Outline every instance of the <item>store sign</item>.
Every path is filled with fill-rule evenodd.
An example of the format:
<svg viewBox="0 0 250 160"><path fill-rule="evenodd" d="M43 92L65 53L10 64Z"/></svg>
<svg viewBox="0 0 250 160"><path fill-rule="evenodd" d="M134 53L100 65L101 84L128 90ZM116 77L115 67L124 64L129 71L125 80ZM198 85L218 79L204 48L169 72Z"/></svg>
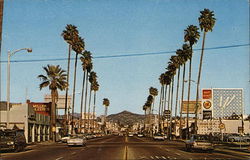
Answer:
<svg viewBox="0 0 250 160"><path fill-rule="evenodd" d="M210 109L212 105L211 101L208 100L203 102L203 107L206 109Z"/></svg>
<svg viewBox="0 0 250 160"><path fill-rule="evenodd" d="M212 119L212 111L209 111L203 110L203 119Z"/></svg>
<svg viewBox="0 0 250 160"><path fill-rule="evenodd" d="M50 111L51 103L36 103L32 102L30 103L29 103L33 108L35 112L45 115L50 115Z"/></svg>
<svg viewBox="0 0 250 160"><path fill-rule="evenodd" d="M202 92L202 98L205 99L211 99L212 97L212 90L210 89L203 89Z"/></svg>
<svg viewBox="0 0 250 160"><path fill-rule="evenodd" d="M187 113L188 109L187 108L189 107L189 114L195 114L195 110L196 106L195 108L196 104L196 101L189 101L189 106L188 105L188 101L183 101L182 104L182 113L185 113L183 114ZM200 113L201 109L201 101L198 101L198 111L196 112Z"/></svg>

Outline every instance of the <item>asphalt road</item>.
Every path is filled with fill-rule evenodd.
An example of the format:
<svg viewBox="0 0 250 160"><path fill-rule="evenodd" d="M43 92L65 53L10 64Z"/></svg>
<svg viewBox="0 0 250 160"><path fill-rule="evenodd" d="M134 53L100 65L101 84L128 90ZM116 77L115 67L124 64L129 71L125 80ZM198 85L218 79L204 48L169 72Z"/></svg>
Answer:
<svg viewBox="0 0 250 160"><path fill-rule="evenodd" d="M237 152L223 149L215 149L212 153L202 152L203 151L195 152L187 152L183 142L171 141L154 141L148 138L128 137L112 136L97 139L89 140L86 147L69 147L65 144L60 143L54 144L39 144L32 146L28 147L24 152L15 153L7 152L2 154L0 159L3 160L148 160L187 159L204 159L202 160L211 159L229 159L233 160L240 159L249 159L250 155L246 153Z"/></svg>

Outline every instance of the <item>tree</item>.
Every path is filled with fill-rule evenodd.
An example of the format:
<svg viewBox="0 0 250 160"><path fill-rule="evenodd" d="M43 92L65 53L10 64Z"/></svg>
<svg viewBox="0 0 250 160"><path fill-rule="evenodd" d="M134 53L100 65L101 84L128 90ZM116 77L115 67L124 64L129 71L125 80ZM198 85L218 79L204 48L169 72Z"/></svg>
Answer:
<svg viewBox="0 0 250 160"><path fill-rule="evenodd" d="M77 41L73 44L72 49L75 51L76 55L75 60L74 75L73 91L72 104L72 128L71 132L73 135L74 123L74 109L75 95L76 79L77 63L78 58L78 54L82 54L83 49L84 51L85 45L84 40L80 37L78 37Z"/></svg>
<svg viewBox="0 0 250 160"><path fill-rule="evenodd" d="M88 122L87 120L88 124L88 132L90 132L90 117L89 119L90 113L91 99L92 92L93 88L93 84L96 80L97 76L95 72L91 71L93 72L90 72L89 81L91 85L90 86L90 94L89 99L88 114Z"/></svg>
<svg viewBox="0 0 250 160"><path fill-rule="evenodd" d="M93 125L93 130L95 130L94 116L95 112L96 104L96 93L99 89L99 85L97 81L97 79L92 85L92 89L94 92L94 99L93 112L93 123L92 127Z"/></svg>
<svg viewBox="0 0 250 160"><path fill-rule="evenodd" d="M215 24L216 19L214 17L214 13L208 9L204 9L203 11L200 11L201 14L199 18L198 17L200 27L203 32L203 36L202 47L200 61L198 76L196 92L196 100L195 117L195 133L197 133L197 117L198 105L199 95L200 85L201 73L203 60L204 50L206 34L209 31L213 32L212 31Z"/></svg>
<svg viewBox="0 0 250 160"><path fill-rule="evenodd" d="M71 50L72 46L75 42L78 37L78 32L77 27L71 24L67 24L61 35L68 44L69 44L68 49L68 57L67 74L67 84L69 84L70 62ZM65 109L64 113L65 119L65 131L66 129L66 123L68 107L67 108L68 100L68 88L69 90L68 86L66 89L65 98Z"/></svg>
<svg viewBox="0 0 250 160"><path fill-rule="evenodd" d="M184 40L185 42L189 42L189 43L191 50L191 56L189 60L189 71L188 88L188 97L187 114L187 131L189 127L189 105L190 97L191 83L191 79L192 63L192 57L193 49L192 49L194 44L197 43L198 40L200 36L199 29L198 27L193 25L189 25L184 31ZM189 138L189 132L187 132L187 138Z"/></svg>
<svg viewBox="0 0 250 160"><path fill-rule="evenodd" d="M87 70L89 67L90 65L91 67L92 59L91 52L85 50L80 58L81 62L82 62L83 76L82 86L81 103L81 110L80 108L81 116L81 121L83 120L83 116L82 118L83 112L82 113L83 108L83 102L84 92L85 82L87 81L88 77L87 75L86 77ZM84 130L85 128L86 112L86 106L85 108L86 104L84 107ZM85 101L87 100L85 96ZM82 126L82 125L83 124L79 125Z"/></svg>
<svg viewBox="0 0 250 160"><path fill-rule="evenodd" d="M103 104L105 108L104 118L105 116L104 120L104 124L105 130L106 132L106 118L108 110L108 108L110 104L110 102L108 98L104 98L103 100Z"/></svg>
<svg viewBox="0 0 250 160"><path fill-rule="evenodd" d="M158 117L159 125L158 123L159 132L162 132L161 123L163 111L163 107L164 93L164 84L165 86L164 77L165 76L164 73L162 73L159 78L159 81L161 85L160 98L158 113Z"/></svg>
<svg viewBox="0 0 250 160"><path fill-rule="evenodd" d="M66 79L67 75L65 74L65 70L62 70L58 64L57 66L51 65L47 65L47 67L43 67L43 68L46 73L46 75L38 75L38 77L42 82L39 86L40 90L46 87L49 87L49 89L51 92L52 103L51 108L51 115L50 130L50 134L52 138L52 139L55 143L55 136L56 118L56 103L58 99L58 89L62 91L63 90L67 88L68 86Z"/></svg>
<svg viewBox="0 0 250 160"><path fill-rule="evenodd" d="M184 94L184 90L185 86L184 88L185 77L186 63L191 56L191 49L189 45L187 44L183 44L182 48L183 49L178 51L175 53L183 59L183 69L182 84L182 90L181 99L180 114L180 137L182 140L182 110L183 106Z"/></svg>

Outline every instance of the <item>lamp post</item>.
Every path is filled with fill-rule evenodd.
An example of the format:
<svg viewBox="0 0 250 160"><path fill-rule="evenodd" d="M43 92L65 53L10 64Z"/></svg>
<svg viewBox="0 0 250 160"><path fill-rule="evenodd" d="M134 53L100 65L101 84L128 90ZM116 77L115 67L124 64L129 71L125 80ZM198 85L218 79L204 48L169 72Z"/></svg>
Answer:
<svg viewBox="0 0 250 160"><path fill-rule="evenodd" d="M32 52L32 49L30 48L24 48L16 50L11 53L12 52L8 51L8 56L7 71L7 124L6 128L9 129L9 118L10 102L10 60L11 56L12 56L16 53L20 51L25 50L28 52Z"/></svg>

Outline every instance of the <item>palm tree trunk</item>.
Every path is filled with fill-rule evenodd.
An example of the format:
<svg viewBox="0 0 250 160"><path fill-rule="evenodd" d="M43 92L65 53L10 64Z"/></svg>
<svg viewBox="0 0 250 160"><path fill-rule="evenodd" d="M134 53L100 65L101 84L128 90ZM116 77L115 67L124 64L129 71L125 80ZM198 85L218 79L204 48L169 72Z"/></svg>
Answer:
<svg viewBox="0 0 250 160"><path fill-rule="evenodd" d="M71 50L71 45L69 44L68 54L68 58L67 73L67 79L66 79L68 86L66 87L65 102L65 108L64 115L65 121L68 120L67 113L68 108L67 107L68 95L69 81L70 66L70 62ZM66 125L65 128L66 130Z"/></svg>
<svg viewBox="0 0 250 160"><path fill-rule="evenodd" d="M204 30L203 36L202 47L200 61L198 76L197 84L196 97L195 113L195 134L197 134L197 128L198 130L197 126L197 122L198 102L199 98L200 82L201 74L203 59L204 52L204 48L205 42L206 33Z"/></svg>
<svg viewBox="0 0 250 160"><path fill-rule="evenodd" d="M177 122L177 112L178 100L179 88L180 74L180 67L179 65L178 74L177 84L176 93L176 102L175 106L176 104L175 109L175 131L174 132L176 137Z"/></svg>
<svg viewBox="0 0 250 160"><path fill-rule="evenodd" d="M180 132L180 139L182 139L182 113L183 107L184 93L184 89L185 87L184 86L185 82L184 84L185 80L185 67L186 69L185 64L184 62L183 70L182 85L182 95L181 99L180 114L180 130L179 128Z"/></svg>
<svg viewBox="0 0 250 160"><path fill-rule="evenodd" d="M88 73L87 71L86 80L86 84L85 93L85 97L84 110L84 133L86 133L86 118L87 120L86 113L86 109L87 105L86 107L87 103L87 95L88 91L87 93L88 89Z"/></svg>
<svg viewBox="0 0 250 160"><path fill-rule="evenodd" d="M55 133L56 122L55 117L56 119L55 114L56 107L55 100L55 90L51 90L51 96L52 100L51 109L51 123L50 130L52 141L55 142L55 137L56 131Z"/></svg>
<svg viewBox="0 0 250 160"><path fill-rule="evenodd" d="M94 99L93 112L93 117L92 121L93 131L95 131L95 125L94 121L95 115L95 109L96 105L95 107L96 101L96 91L94 91Z"/></svg>
<svg viewBox="0 0 250 160"><path fill-rule="evenodd" d="M173 97L174 83L174 77L173 75L172 82L172 86L171 91L172 89L171 94L171 108L170 111L171 109L170 116L170 137L172 140L172 113L173 101Z"/></svg>
<svg viewBox="0 0 250 160"><path fill-rule="evenodd" d="M191 57L189 63L190 61L189 66L189 72L188 87L188 97L187 112L187 122L186 126L187 132L186 138L189 139L189 105L190 97L191 83L191 79L192 81L191 77L192 65L192 56L193 50L191 45Z"/></svg>
<svg viewBox="0 0 250 160"><path fill-rule="evenodd" d="M161 120L160 122L161 118L161 108L162 100L162 96L163 86L161 86L160 97L159 107L158 112L158 132L161 132L161 127L160 129Z"/></svg>
<svg viewBox="0 0 250 160"><path fill-rule="evenodd" d="M72 100L73 98L72 103L72 127L71 132L73 135L74 125L74 108L75 98L75 94L76 80L76 75L77 65L78 53L76 53L75 61L74 76L73 92L72 96L73 94Z"/></svg>
<svg viewBox="0 0 250 160"><path fill-rule="evenodd" d="M169 108L170 102L171 88L171 83L169 84L168 95L168 103L167 110L169 110L170 106ZM167 119L167 135L169 139L169 119Z"/></svg>
<svg viewBox="0 0 250 160"><path fill-rule="evenodd" d="M90 90L89 94L90 92L89 100L88 113L88 132L90 132L90 116L89 118L90 114L90 109L91 103L91 99L92 91L91 93L91 88L90 86Z"/></svg>
<svg viewBox="0 0 250 160"><path fill-rule="evenodd" d="M81 101L81 111L80 111L81 113L81 117L80 121L81 119L80 127L82 128L82 121L85 122L85 119L84 121L82 116L83 114L82 109L83 111L83 105L84 91L85 82L86 76L86 70L84 70L83 80L82 85ZM85 112L84 110L84 116L85 114L86 110ZM81 130L82 133L82 129Z"/></svg>

